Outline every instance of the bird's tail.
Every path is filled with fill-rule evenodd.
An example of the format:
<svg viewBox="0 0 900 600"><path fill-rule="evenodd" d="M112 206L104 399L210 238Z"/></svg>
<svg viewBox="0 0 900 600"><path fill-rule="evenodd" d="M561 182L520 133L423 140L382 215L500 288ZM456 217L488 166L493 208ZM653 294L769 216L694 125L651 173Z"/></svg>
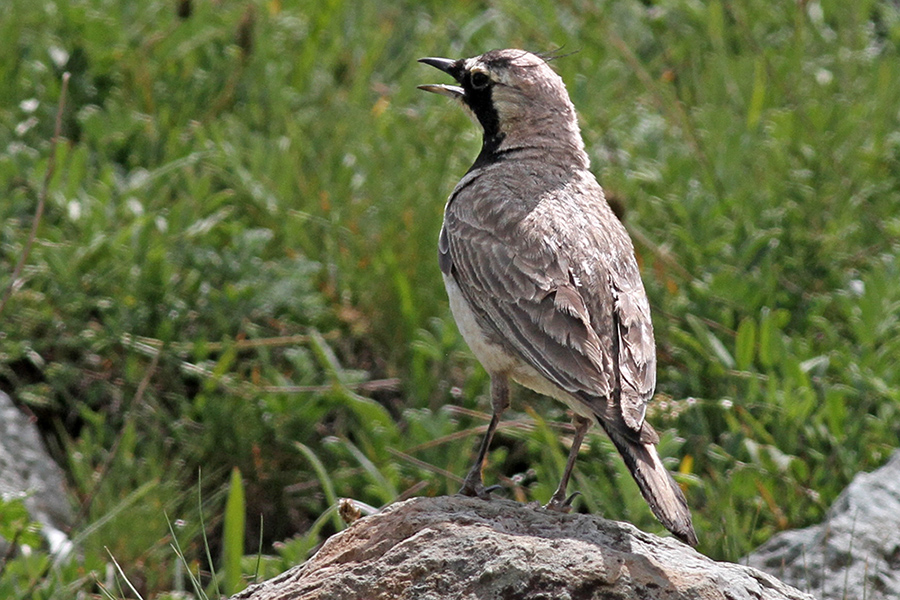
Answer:
<svg viewBox="0 0 900 600"><path fill-rule="evenodd" d="M682 491L662 462L653 444L630 439L610 428L604 428L619 452L654 514L667 529L684 542L695 547L698 542L693 526L690 510Z"/></svg>

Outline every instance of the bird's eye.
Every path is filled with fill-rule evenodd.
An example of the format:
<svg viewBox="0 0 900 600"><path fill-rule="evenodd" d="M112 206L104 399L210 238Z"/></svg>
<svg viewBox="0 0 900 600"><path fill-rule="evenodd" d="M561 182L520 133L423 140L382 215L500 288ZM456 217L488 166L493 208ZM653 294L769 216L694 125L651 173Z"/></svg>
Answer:
<svg viewBox="0 0 900 600"><path fill-rule="evenodd" d="M483 89L489 85L490 81L490 77L485 73L480 71L476 71L471 74L471 84L473 88L478 90Z"/></svg>

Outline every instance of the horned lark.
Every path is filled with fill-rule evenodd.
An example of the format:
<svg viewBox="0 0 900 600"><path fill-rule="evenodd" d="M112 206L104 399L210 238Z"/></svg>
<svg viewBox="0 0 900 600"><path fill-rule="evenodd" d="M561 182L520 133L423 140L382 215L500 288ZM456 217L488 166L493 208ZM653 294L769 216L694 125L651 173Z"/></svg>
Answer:
<svg viewBox="0 0 900 600"><path fill-rule="evenodd" d="M423 85L419 88L457 100L483 129L483 144L477 159L448 198L439 239L439 261L452 311L464 339L490 375L493 415L476 459L460 493L488 498L482 479L482 466L502 412L509 406L509 379L566 403L574 413L576 432L561 483L546 507L565 511L570 500L565 492L582 440L593 421L599 423L618 449L650 507L662 524L687 544L698 543L685 497L655 452L659 436L645 420L646 405L654 392L656 359L650 311L629 236L611 210L589 166L574 109L563 82L542 58L522 50L506 49L466 59L424 58L419 61L452 75L457 85Z"/></svg>

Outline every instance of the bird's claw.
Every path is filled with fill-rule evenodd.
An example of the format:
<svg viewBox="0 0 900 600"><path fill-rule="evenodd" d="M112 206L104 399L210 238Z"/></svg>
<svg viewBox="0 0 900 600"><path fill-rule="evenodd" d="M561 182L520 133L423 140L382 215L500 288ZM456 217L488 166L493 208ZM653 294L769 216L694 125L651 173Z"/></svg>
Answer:
<svg viewBox="0 0 900 600"><path fill-rule="evenodd" d="M499 485L493 485L485 488L481 481L473 482L467 479L458 493L465 496L476 497L485 500L490 500L492 491L493 492L503 488Z"/></svg>
<svg viewBox="0 0 900 600"><path fill-rule="evenodd" d="M581 495L581 492L576 491L563 500L561 496L554 495L548 503L544 507L545 509L562 513L569 513L572 509L571 505L575 497Z"/></svg>

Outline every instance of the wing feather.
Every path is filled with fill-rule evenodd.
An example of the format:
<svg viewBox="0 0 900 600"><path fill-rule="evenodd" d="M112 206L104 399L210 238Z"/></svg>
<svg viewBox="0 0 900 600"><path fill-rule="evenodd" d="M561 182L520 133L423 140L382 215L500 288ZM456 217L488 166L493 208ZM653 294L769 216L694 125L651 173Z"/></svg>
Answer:
<svg viewBox="0 0 900 600"><path fill-rule="evenodd" d="M615 308L617 319L618 348L619 352L618 363L622 391L620 400L621 409L626 425L635 430L640 430L645 416L646 406L654 391L656 380L656 358L649 304L635 265L615 270L611 282L616 300Z"/></svg>

